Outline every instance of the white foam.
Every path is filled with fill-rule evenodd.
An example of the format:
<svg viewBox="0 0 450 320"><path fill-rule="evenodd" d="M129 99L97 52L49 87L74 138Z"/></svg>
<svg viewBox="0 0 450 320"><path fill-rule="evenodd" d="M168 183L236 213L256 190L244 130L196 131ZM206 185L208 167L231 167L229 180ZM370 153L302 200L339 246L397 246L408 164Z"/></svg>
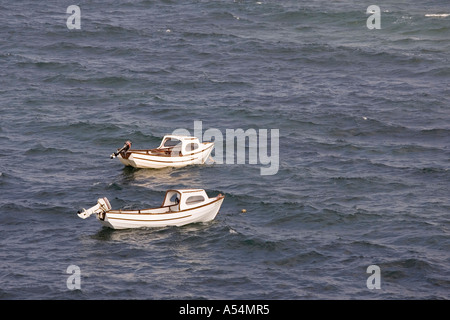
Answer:
<svg viewBox="0 0 450 320"><path fill-rule="evenodd" d="M425 14L426 17L445 17L443 18L450 16L450 13L445 13L443 14Z"/></svg>

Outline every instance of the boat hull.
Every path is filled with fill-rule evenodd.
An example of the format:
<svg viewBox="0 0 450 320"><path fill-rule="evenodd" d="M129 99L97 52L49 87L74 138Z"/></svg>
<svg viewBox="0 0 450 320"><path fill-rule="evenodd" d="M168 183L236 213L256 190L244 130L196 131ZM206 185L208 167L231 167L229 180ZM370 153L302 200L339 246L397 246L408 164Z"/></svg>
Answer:
<svg viewBox="0 0 450 320"><path fill-rule="evenodd" d="M190 154L181 156L177 156L155 155L148 151L142 150L136 151L130 150L130 153L126 159L121 155L117 156L123 165L138 168L158 169L162 168L171 167L183 167L189 165L199 164L203 164L207 160L211 153L213 148L213 142L205 146L203 150Z"/></svg>
<svg viewBox="0 0 450 320"><path fill-rule="evenodd" d="M208 222L214 219L218 213L224 199L224 197L220 197L216 198L212 198L211 201L198 207L174 212L168 210L163 213L161 208L155 209L151 209L139 211L129 211L113 210L106 212L103 219L99 219L103 226L115 229L144 228L148 228L174 226L181 226L192 223Z"/></svg>

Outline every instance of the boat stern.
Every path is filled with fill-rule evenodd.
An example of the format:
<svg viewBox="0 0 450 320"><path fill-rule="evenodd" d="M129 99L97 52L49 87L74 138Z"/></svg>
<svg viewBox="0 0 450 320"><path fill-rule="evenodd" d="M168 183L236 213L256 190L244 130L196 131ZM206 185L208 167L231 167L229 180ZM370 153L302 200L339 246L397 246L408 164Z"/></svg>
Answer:
<svg viewBox="0 0 450 320"><path fill-rule="evenodd" d="M124 158L120 153L117 157L119 160L123 165L132 167L137 168L141 167L136 161L134 157L134 153L132 151L128 151Z"/></svg>

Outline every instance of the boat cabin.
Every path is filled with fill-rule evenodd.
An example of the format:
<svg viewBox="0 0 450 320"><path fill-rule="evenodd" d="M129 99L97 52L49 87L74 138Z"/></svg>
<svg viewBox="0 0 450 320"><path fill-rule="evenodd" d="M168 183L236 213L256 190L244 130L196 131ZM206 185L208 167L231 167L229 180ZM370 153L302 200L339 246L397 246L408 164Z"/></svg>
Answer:
<svg viewBox="0 0 450 320"><path fill-rule="evenodd" d="M162 207L169 207L170 211L180 211L190 209L197 207L201 205L209 199L206 193L203 189L183 189L179 190L169 190L167 191L163 202Z"/></svg>
<svg viewBox="0 0 450 320"><path fill-rule="evenodd" d="M197 137L187 136L169 135L165 135L160 145L157 149L164 151L169 151L173 154L174 150L180 153L180 156L190 154L200 150L201 143Z"/></svg>

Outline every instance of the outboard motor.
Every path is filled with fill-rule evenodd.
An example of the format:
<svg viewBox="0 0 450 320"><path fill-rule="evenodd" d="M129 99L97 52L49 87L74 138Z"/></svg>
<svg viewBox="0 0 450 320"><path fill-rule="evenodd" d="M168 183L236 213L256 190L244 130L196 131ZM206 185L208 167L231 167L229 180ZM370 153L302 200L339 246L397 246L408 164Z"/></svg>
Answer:
<svg viewBox="0 0 450 320"><path fill-rule="evenodd" d="M124 153L128 151L131 148L132 142L128 140L129 141L126 141L123 147L119 149L117 149L117 151L112 154L111 154L110 158L113 159L119 155L120 153L124 152Z"/></svg>
<svg viewBox="0 0 450 320"><path fill-rule="evenodd" d="M87 218L94 213L98 215L100 215L104 217L104 214L112 208L107 198L105 197L103 198L99 198L96 205L87 210L83 208L83 209L78 211L77 214L80 218L85 219Z"/></svg>

